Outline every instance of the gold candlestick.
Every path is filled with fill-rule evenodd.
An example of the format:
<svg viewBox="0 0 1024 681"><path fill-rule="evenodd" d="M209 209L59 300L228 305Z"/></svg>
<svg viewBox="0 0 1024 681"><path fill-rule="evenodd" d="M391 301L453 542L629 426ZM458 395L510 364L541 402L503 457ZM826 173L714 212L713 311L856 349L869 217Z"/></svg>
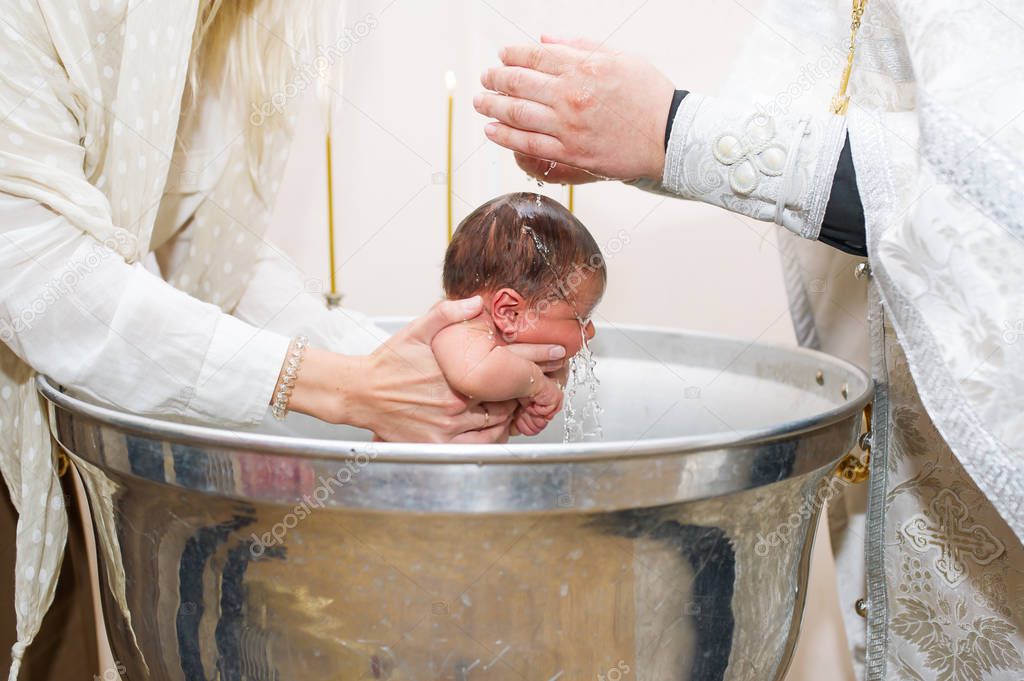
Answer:
<svg viewBox="0 0 1024 681"><path fill-rule="evenodd" d="M447 71L445 75L446 85L448 92L447 127L447 147L446 170L447 212L447 243L451 243L453 232L453 193L452 188L453 184L452 175L453 143L453 97L456 85L455 74L451 71Z"/></svg>
<svg viewBox="0 0 1024 681"><path fill-rule="evenodd" d="M340 65L328 60L318 68L316 83L316 93L322 108L325 136L325 150L327 213L329 284L329 290L324 294L328 308L335 308L340 305L342 297L338 290L337 281L338 277L336 259L335 217L333 195L332 131L335 108L335 98L340 96L342 88L342 70ZM327 44L328 36L319 36L319 44ZM324 26L341 25L340 21L336 24L327 21ZM339 2L339 12L344 6Z"/></svg>
<svg viewBox="0 0 1024 681"><path fill-rule="evenodd" d="M337 280L335 260L335 233L333 197L332 148L330 126L329 122L325 140L326 156L327 202L328 213L329 269L330 290L325 296L328 308L339 307L341 300L341 295L337 289Z"/></svg>

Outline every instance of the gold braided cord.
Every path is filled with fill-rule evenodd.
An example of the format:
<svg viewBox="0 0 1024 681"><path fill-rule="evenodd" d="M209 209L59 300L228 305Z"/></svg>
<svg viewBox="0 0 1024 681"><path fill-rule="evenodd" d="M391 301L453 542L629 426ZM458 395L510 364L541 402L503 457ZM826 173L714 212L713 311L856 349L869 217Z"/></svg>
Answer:
<svg viewBox="0 0 1024 681"><path fill-rule="evenodd" d="M832 98L831 111L837 115L846 115L850 99L847 90L854 62L856 38L860 28L868 0L852 0L851 30L847 60L837 94Z"/></svg>

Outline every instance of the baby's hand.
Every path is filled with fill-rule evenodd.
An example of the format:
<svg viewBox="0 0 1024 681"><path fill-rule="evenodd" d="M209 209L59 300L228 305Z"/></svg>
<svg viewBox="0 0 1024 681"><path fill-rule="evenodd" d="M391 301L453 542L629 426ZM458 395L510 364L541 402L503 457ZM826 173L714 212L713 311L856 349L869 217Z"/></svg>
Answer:
<svg viewBox="0 0 1024 681"><path fill-rule="evenodd" d="M529 412L529 407L520 407L514 422L514 428L520 434L530 436L536 435L543 431L549 422L549 418L534 414Z"/></svg>
<svg viewBox="0 0 1024 681"><path fill-rule="evenodd" d="M563 393L561 386L555 381L545 376L542 379L541 387L533 395L530 399L530 403L526 410L530 413L539 416L545 417L549 420L555 416L562 407Z"/></svg>
<svg viewBox="0 0 1024 681"><path fill-rule="evenodd" d="M563 397L563 393L559 384L550 378L544 377L540 389L530 398L521 399L521 405L515 420L515 429L524 435L535 435L540 433L561 409Z"/></svg>

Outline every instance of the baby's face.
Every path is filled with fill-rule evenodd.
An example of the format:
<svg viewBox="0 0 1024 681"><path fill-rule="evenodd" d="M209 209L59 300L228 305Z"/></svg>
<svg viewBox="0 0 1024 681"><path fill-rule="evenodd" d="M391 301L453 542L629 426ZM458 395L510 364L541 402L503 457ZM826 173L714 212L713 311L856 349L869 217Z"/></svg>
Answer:
<svg viewBox="0 0 1024 681"><path fill-rule="evenodd" d="M598 277L590 277L588 281L577 290L570 303L562 299L543 301L532 307L517 334L516 342L525 343L556 344L566 348L566 358L575 355L581 348L583 343L580 319L584 322L583 331L588 341L594 337L595 330L590 318L603 293L603 285Z"/></svg>

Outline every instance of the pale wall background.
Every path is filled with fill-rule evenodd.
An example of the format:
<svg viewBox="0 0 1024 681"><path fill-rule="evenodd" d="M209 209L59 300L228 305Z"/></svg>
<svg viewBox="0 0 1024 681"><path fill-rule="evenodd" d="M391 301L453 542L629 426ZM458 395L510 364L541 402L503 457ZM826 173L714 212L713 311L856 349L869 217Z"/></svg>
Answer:
<svg viewBox="0 0 1024 681"><path fill-rule="evenodd" d="M761 0L567 0L560 2L493 0L359 0L348 3L346 25L377 24L345 54L343 99L334 117L335 195L339 283L346 305L372 314L418 315L440 297L440 264L445 250L445 123L447 100L444 72L455 72L455 223L480 203L500 193L538 189L515 165L510 154L485 141L482 130L485 121L471 109L481 70L496 63L499 46L536 40L542 32L589 36L614 48L640 54L660 67L680 87L715 94L761 10ZM577 189L576 211L609 256L609 288L596 318L618 323L645 323L704 330L779 343L794 343L783 286L773 227L706 206L667 199L610 182ZM298 133L288 165L270 238L301 266L314 288L328 281L323 117L310 90L299 104ZM789 680L852 678L839 620L826 532L816 558L805 628ZM610 241L624 231L630 242L613 255ZM541 192L565 200L565 189L545 186Z"/></svg>
<svg viewBox="0 0 1024 681"><path fill-rule="evenodd" d="M682 88L714 93L755 20L761 0L692 0L513 2L506 0L383 0L349 2L346 23L351 28L370 15L377 25L345 55L343 100L335 116L335 195L338 235L339 287L348 306L380 314L419 314L440 296L440 264L446 244L444 171L446 98L444 71L456 73L454 183L456 223L481 202L505 192L539 189L514 164L511 154L486 141L482 131L485 120L471 108L481 70L496 63L499 46L536 40L541 32L584 35L652 60ZM597 315L611 321L679 326L779 342L793 342L772 226L748 220L708 206L667 199L611 182L577 188L575 208L609 256L609 289ZM293 256L313 279L327 281L325 182L321 117L312 96L300 106L297 140L288 165L271 238ZM624 231L630 243L613 255L610 240ZM565 200L565 189L548 185L541 192Z"/></svg>

